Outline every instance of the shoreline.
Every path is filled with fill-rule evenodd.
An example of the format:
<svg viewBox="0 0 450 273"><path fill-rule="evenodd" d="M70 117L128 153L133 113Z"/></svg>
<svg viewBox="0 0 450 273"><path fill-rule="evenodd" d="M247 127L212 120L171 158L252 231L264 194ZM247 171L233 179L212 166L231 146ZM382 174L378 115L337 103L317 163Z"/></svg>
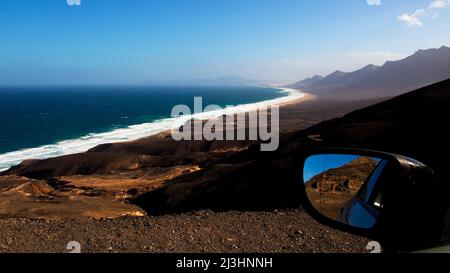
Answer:
<svg viewBox="0 0 450 273"><path fill-rule="evenodd" d="M54 144L45 145L34 148L29 148L0 154L0 172L5 171L12 167L20 164L26 160L40 160L74 154L87 152L88 150L103 144L129 142L156 135L181 126L187 121L191 119L208 120L217 118L221 116L254 111L263 107L274 105L281 107L301 103L315 98L314 96L296 89L280 87L271 87L289 95L273 99L228 107L220 110L198 113L182 117L171 117L140 124L132 125L127 127L101 133L93 133L79 138L60 141Z"/></svg>

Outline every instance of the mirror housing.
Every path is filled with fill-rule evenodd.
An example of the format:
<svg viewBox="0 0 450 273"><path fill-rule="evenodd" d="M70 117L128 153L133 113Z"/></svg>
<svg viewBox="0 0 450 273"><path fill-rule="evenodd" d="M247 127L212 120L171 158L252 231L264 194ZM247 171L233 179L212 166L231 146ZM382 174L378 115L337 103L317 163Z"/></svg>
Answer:
<svg viewBox="0 0 450 273"><path fill-rule="evenodd" d="M442 235L446 213L446 207L433 171L424 164L416 160L400 155L375 151L343 148L345 149L320 149L306 152L301 158L301 169L299 178L301 185L301 202L304 209L315 219L321 223L340 230L367 237L379 241L385 250L411 250L416 248L425 247L438 242ZM323 162L322 171L317 167Z"/></svg>

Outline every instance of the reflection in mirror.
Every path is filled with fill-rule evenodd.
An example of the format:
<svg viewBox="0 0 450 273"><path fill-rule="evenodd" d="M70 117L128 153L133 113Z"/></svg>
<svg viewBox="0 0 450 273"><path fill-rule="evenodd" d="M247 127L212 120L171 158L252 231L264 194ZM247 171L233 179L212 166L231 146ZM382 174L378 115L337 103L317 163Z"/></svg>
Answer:
<svg viewBox="0 0 450 273"><path fill-rule="evenodd" d="M332 154L322 154L308 157L305 162L303 176L305 183L305 189L310 202L317 211L323 215L331 219L342 223L361 228L369 228L373 227L378 217L379 210L382 206L381 197L382 191L376 187L379 178L386 164L386 161L378 158L354 155Z"/></svg>

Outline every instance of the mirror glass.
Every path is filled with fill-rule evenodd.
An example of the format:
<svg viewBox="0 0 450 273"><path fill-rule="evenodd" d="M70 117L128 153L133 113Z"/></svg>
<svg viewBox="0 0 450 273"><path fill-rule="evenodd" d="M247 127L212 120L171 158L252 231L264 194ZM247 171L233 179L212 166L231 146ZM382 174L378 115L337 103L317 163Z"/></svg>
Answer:
<svg viewBox="0 0 450 273"><path fill-rule="evenodd" d="M382 192L381 187L378 187L380 178L386 165L387 161L379 158L355 155L337 154L321 154L308 157L304 163L303 176L306 192L312 206L321 214L333 220L356 227L369 229L373 227L379 215L379 211L382 206Z"/></svg>

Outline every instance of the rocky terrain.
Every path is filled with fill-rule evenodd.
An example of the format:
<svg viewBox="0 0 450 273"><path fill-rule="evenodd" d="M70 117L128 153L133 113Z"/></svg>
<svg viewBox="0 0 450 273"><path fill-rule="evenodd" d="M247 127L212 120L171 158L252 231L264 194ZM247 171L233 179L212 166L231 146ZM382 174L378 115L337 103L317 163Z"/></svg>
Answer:
<svg viewBox="0 0 450 273"><path fill-rule="evenodd" d="M280 210L264 212L239 212L233 211L216 213L209 211L199 211L177 215L138 217L126 217L114 220L106 219L101 221L85 218L69 221L36 221L25 219L6 219L0 220L0 252L47 252L66 253L70 251L65 248L69 241L78 241L81 246L81 252L121 253L125 252L140 253L200 253L204 252L223 253L347 253L355 252L365 253L368 240L363 238L341 232L319 225L302 210Z"/></svg>

